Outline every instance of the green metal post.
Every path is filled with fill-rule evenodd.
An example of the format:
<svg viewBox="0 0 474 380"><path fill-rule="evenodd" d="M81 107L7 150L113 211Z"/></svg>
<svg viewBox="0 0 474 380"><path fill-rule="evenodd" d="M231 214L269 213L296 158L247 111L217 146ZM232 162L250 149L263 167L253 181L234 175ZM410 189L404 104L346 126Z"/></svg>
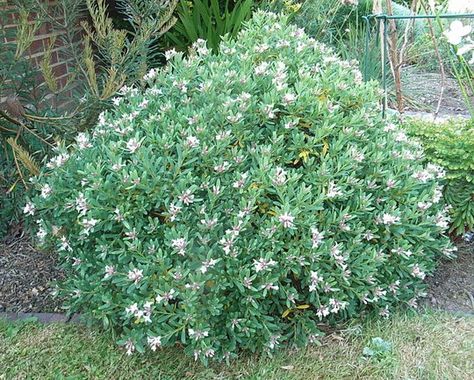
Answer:
<svg viewBox="0 0 474 380"><path fill-rule="evenodd" d="M365 29L366 27L365 36L365 44L364 65L364 81L367 82L368 80L368 57L369 51L370 31L370 21L368 16L363 16L363 19L365 23Z"/></svg>
<svg viewBox="0 0 474 380"><path fill-rule="evenodd" d="M383 56L384 54L383 61L383 79L382 77L383 82L384 98L382 112L382 116L384 119L386 115L386 111L388 104L387 81L387 61L388 57L387 36L387 32L388 20L387 18L383 18L384 29L383 34Z"/></svg>

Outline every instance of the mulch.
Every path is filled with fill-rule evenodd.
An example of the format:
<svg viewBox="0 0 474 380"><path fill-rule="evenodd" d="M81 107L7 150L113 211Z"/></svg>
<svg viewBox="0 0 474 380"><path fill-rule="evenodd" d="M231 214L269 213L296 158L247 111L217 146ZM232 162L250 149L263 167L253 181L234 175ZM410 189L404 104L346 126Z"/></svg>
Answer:
<svg viewBox="0 0 474 380"><path fill-rule="evenodd" d="M0 241L0 312L30 313L35 312L61 312L62 300L54 296L54 282L64 278L64 274L58 267L55 255L51 253L41 252L33 247L28 237L25 235Z"/></svg>
<svg viewBox="0 0 474 380"><path fill-rule="evenodd" d="M64 278L64 273L59 269L55 254L46 252L42 252L34 248L27 236L21 236L0 242L0 314L10 319L21 318L21 316L30 316L34 313L40 313L46 316L35 314L40 320L44 318L54 320L58 318L68 321L66 317L55 316L51 313L62 313L62 300L54 296L54 282L59 281ZM442 261L434 275L427 280L429 286L428 295L424 303L436 309L441 309L450 312L474 313L474 244L462 242L455 242L459 249L457 259Z"/></svg>

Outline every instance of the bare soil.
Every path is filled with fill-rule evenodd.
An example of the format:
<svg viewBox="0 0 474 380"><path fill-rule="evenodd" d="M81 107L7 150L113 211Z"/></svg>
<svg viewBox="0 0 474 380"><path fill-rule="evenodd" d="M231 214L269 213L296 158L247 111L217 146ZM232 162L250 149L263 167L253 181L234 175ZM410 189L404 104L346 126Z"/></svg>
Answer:
<svg viewBox="0 0 474 380"><path fill-rule="evenodd" d="M443 82L440 72L425 72L415 66L407 66L402 68L402 89L405 99L405 111L421 111L431 113L436 110L440 96L441 85ZM444 91L439 112L439 116L450 116L469 115L469 111L461 91L458 83L456 79L448 76L445 82ZM471 98L472 105L474 106L474 98ZM397 107L393 104L393 108Z"/></svg>
<svg viewBox="0 0 474 380"><path fill-rule="evenodd" d="M461 242L457 244L458 250L458 254L456 259L442 261L434 275L427 280L429 287L427 302L431 307L451 312L455 312L474 313L474 243L469 244Z"/></svg>

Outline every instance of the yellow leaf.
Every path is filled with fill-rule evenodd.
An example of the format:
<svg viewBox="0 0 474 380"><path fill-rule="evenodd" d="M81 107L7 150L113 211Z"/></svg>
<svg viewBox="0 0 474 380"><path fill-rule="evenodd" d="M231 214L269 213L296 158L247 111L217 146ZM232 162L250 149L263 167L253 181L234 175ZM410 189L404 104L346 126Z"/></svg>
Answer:
<svg viewBox="0 0 474 380"><path fill-rule="evenodd" d="M300 309L307 309L311 306L307 304L302 304L304 305L299 305L295 308Z"/></svg>
<svg viewBox="0 0 474 380"><path fill-rule="evenodd" d="M323 143L322 156L325 156L327 153L329 148L329 144L328 143L325 139Z"/></svg>
<svg viewBox="0 0 474 380"><path fill-rule="evenodd" d="M310 151L305 149L303 150L299 153L299 157L303 159L303 162L306 162L309 157L310 153Z"/></svg>
<svg viewBox="0 0 474 380"><path fill-rule="evenodd" d="M284 311L282 315L282 318L286 318L292 311L292 309L288 309Z"/></svg>
<svg viewBox="0 0 474 380"><path fill-rule="evenodd" d="M322 93L318 95L318 100L322 102L325 102L328 98L327 92L325 91L322 92Z"/></svg>

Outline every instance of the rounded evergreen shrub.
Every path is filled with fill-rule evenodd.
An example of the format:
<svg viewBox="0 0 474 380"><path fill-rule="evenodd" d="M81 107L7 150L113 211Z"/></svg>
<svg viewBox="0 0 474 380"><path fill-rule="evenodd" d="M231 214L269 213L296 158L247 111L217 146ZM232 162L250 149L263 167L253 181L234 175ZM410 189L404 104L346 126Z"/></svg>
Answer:
<svg viewBox="0 0 474 380"><path fill-rule="evenodd" d="M306 36L303 30L287 24L287 18L269 13L257 13L235 40L224 39L219 55L210 55L204 41L198 41L187 58L170 50L166 55L170 61L165 69L147 73L148 89L142 93L133 88L124 88L113 111L103 113L92 135L80 134L70 151L63 150L47 164L48 169L34 180L38 192L24 208L36 221L38 239L46 246L57 248L69 276L60 289L67 294L69 311L80 311L121 333L120 342L129 353L182 343L188 353L201 360L230 358L240 350L270 351L285 343L304 345L317 339L319 321L334 323L374 309L385 317L396 303L415 305L424 288L422 279L434 269L436 257L453 251L443 233L447 225L437 178L444 176L439 167L419 165L420 146L409 141L402 131L380 119L378 107L379 93L373 84L363 84L354 63L342 62L327 48Z"/></svg>

